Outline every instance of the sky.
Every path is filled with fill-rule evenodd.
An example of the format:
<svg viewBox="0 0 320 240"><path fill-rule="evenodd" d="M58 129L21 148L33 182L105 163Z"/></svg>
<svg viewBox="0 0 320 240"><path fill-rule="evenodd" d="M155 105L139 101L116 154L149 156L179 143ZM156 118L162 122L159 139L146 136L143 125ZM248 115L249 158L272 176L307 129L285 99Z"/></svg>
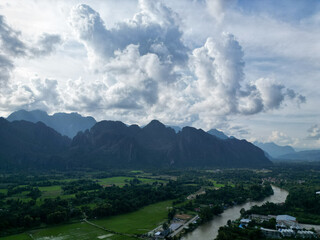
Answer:
<svg viewBox="0 0 320 240"><path fill-rule="evenodd" d="M272 141L280 145L289 145L301 149L320 149L320 83L320 0L298 0L162 0L86 0L0 0L0 116L7 117L11 112L21 109L31 110L40 109L52 114L56 112L75 112L101 120L119 120L129 124L145 125L155 118L168 125L192 126L206 130L216 128L238 138L264 142Z"/></svg>

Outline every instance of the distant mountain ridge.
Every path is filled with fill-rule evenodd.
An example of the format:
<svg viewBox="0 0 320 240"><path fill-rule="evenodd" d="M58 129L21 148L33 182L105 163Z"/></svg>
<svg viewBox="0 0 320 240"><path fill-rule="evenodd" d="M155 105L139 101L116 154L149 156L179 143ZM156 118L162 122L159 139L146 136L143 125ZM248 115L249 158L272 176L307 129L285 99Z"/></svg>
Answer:
<svg viewBox="0 0 320 240"><path fill-rule="evenodd" d="M45 111L37 110L30 111L22 110L18 111L14 112L8 116L7 120L11 122L14 121L23 120L35 123L42 122L48 126L54 129L58 132L71 138L72 138L80 131L84 131L91 128L97 121L92 117L84 117L77 113L56 113L52 115L48 115Z"/></svg>
<svg viewBox="0 0 320 240"><path fill-rule="evenodd" d="M307 150L305 151L301 151L289 154L282 155L278 157L278 159L283 160L287 160L304 161L320 161L320 150Z"/></svg>
<svg viewBox="0 0 320 240"><path fill-rule="evenodd" d="M0 117L0 169L15 168L27 168L68 169L89 168L94 169L129 168L194 167L247 167L252 168L269 166L273 164L265 157L263 150L244 140L232 139L222 140L207 133L200 129L185 127L178 133L156 120L151 121L148 125L142 128L136 125L128 126L119 121L102 121L97 123L89 130L79 132L72 140L58 133L53 129L40 122L36 123L24 121L16 121L10 122Z"/></svg>
<svg viewBox="0 0 320 240"><path fill-rule="evenodd" d="M216 129L212 129L206 132L208 133L219 138L220 139L221 139L225 140L229 138L228 136L223 133L223 132Z"/></svg>
<svg viewBox="0 0 320 240"><path fill-rule="evenodd" d="M179 126L167 125L165 126L172 128L174 131L175 129L176 134L177 133L183 129Z"/></svg>
<svg viewBox="0 0 320 240"><path fill-rule="evenodd" d="M290 146L280 146L272 142L262 143L263 142L254 141L253 144L265 151L265 152L273 158L277 158L283 155L290 154L294 154L296 151Z"/></svg>

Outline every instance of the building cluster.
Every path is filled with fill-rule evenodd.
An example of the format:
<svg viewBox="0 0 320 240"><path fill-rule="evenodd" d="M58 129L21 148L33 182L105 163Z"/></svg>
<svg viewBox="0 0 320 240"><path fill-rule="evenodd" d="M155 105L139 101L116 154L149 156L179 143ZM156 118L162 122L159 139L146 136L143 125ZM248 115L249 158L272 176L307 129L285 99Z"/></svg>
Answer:
<svg viewBox="0 0 320 240"><path fill-rule="evenodd" d="M195 224L199 218L198 216L192 218L192 216L185 214L176 214L175 216L168 227L169 228L164 229L163 226L164 225L160 226L148 233L148 236L151 237L156 240L164 239L168 237L172 237L179 233L185 229L187 229L189 224L191 223Z"/></svg>
<svg viewBox="0 0 320 240"><path fill-rule="evenodd" d="M316 233L312 231L306 230L301 227L297 221L296 218L288 215L280 215L276 216L272 215L268 215L268 216L265 215L251 214L248 219L242 219L241 218L239 227L242 228L247 227L249 223L253 220L258 223L262 223L262 222L271 220L272 218L276 219L276 222L275 229L270 229L261 227L260 229L263 235L268 238L277 238L292 237L303 238L307 239L318 238Z"/></svg>

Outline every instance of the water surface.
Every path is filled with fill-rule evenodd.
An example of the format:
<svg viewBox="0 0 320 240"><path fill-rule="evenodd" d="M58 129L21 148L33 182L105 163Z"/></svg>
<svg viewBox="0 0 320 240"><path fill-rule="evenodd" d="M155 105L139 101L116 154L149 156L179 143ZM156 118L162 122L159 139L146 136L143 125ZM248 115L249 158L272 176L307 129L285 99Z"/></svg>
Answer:
<svg viewBox="0 0 320 240"><path fill-rule="evenodd" d="M240 211L243 207L246 210L250 209L252 206L256 205L260 206L266 202L280 203L284 202L288 194L288 192L284 190L274 186L272 186L274 193L272 196L268 197L261 201L255 201L249 202L229 208L226 210L219 216L214 217L214 219L200 226L192 232L183 237L182 240L211 240L215 239L218 234L219 227L226 225L228 220L235 220L240 217Z"/></svg>

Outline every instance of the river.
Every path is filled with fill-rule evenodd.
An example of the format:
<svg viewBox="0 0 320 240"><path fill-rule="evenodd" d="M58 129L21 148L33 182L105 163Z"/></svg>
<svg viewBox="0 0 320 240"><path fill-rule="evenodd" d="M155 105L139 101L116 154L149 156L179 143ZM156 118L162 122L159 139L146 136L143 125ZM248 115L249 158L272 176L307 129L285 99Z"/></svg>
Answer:
<svg viewBox="0 0 320 240"><path fill-rule="evenodd" d="M240 217L240 211L243 207L246 210L250 209L252 206L256 205L260 206L266 202L281 203L285 201L288 194L288 192L284 190L274 186L272 186L274 193L272 196L268 197L261 201L255 201L249 202L229 208L220 215L214 217L214 219L200 226L192 232L183 237L182 240L211 240L215 239L218 234L219 227L226 225L228 220L235 220Z"/></svg>

